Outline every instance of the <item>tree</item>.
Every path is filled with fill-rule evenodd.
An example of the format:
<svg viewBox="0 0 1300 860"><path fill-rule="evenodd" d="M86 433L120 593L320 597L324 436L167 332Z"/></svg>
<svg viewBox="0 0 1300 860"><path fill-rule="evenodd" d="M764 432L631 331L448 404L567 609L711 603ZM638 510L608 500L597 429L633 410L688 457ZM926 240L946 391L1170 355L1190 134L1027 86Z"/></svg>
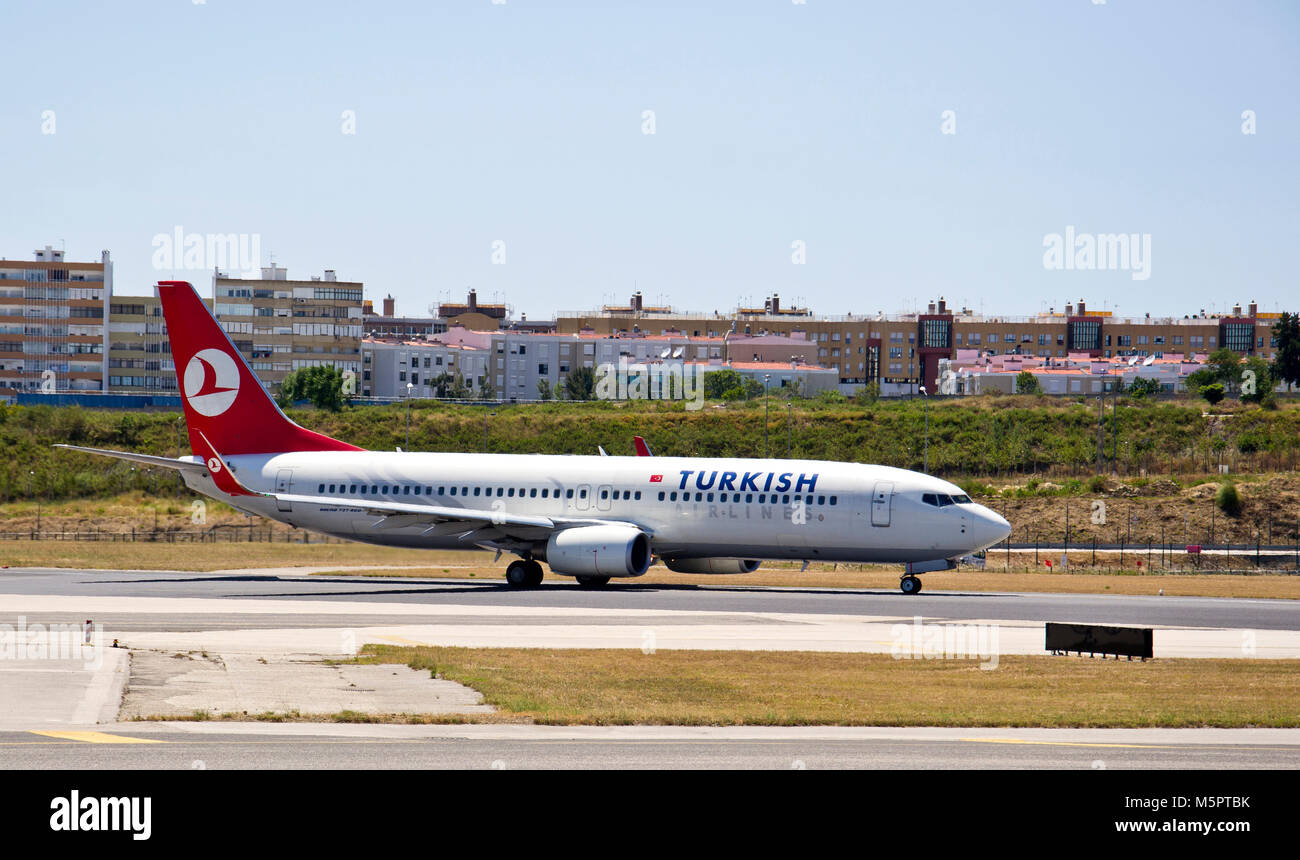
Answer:
<svg viewBox="0 0 1300 860"><path fill-rule="evenodd" d="M1241 383L1241 356L1236 352L1226 347L1221 347L1209 355L1207 365L1214 372L1216 380L1224 385L1225 391L1231 391Z"/></svg>
<svg viewBox="0 0 1300 860"><path fill-rule="evenodd" d="M1283 312L1272 330L1276 345L1276 350L1273 363L1274 377L1279 381L1284 382L1289 386L1300 385L1300 315Z"/></svg>
<svg viewBox="0 0 1300 860"><path fill-rule="evenodd" d="M543 401L548 401L552 399L553 393L551 385L548 380L543 379L539 379L537 383L537 387L539 399Z"/></svg>
<svg viewBox="0 0 1300 860"><path fill-rule="evenodd" d="M566 377L564 381L564 388L568 400L593 400L595 389L595 375L592 368L583 366L572 370Z"/></svg>
<svg viewBox="0 0 1300 860"><path fill-rule="evenodd" d="M1246 365L1243 371L1243 383L1240 398L1244 402L1261 403L1271 394L1276 381L1273 375L1273 366L1259 356L1252 356L1246 360ZM1249 391L1245 382L1250 379Z"/></svg>
<svg viewBox="0 0 1300 860"><path fill-rule="evenodd" d="M490 378L484 376L481 381L479 393L479 399L486 400L491 400L496 398L497 394L493 383Z"/></svg>
<svg viewBox="0 0 1300 860"><path fill-rule="evenodd" d="M427 380L427 384L434 389L435 396L439 398L445 398L449 396L449 391L454 380L454 378L449 372L443 371L436 376Z"/></svg>
<svg viewBox="0 0 1300 860"><path fill-rule="evenodd" d="M1042 392L1037 376L1030 371L1024 370L1019 373L1016 378L1016 392L1020 394L1041 394Z"/></svg>
<svg viewBox="0 0 1300 860"><path fill-rule="evenodd" d="M280 402L287 404L306 399L319 409L335 412L340 411L344 403L342 374L333 364L302 368L287 375L280 385Z"/></svg>
<svg viewBox="0 0 1300 860"><path fill-rule="evenodd" d="M1214 405L1222 401L1226 393L1224 384L1218 382L1214 382L1200 387L1199 393L1210 405Z"/></svg>
<svg viewBox="0 0 1300 860"><path fill-rule="evenodd" d="M1135 377L1126 391L1131 397L1142 398L1160 393L1161 389L1160 383L1155 378L1141 377Z"/></svg>
<svg viewBox="0 0 1300 860"><path fill-rule="evenodd" d="M1190 374L1186 379L1186 384L1188 392L1194 395L1199 395L1205 386L1215 383L1217 379L1217 375L1214 370L1208 367L1202 367Z"/></svg>
<svg viewBox="0 0 1300 860"><path fill-rule="evenodd" d="M755 379L739 372L732 368L707 371L704 380L705 398L719 400L741 400L750 399L763 393L763 385Z"/></svg>

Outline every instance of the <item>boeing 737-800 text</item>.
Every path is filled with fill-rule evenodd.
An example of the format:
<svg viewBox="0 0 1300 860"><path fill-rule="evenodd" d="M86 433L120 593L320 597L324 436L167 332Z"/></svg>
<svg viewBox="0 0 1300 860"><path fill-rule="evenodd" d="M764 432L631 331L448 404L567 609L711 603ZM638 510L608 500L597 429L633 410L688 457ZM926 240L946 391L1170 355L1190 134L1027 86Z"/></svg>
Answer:
<svg viewBox="0 0 1300 860"><path fill-rule="evenodd" d="M982 550L1008 537L1011 528L1003 517L969 499L958 486L927 475L892 467L828 461L735 458L524 455L369 451L305 429L282 413L189 283L168 280L158 285L194 455L175 459L76 446L63 447L178 470L188 487L245 512L325 534L382 545L438 549L487 548L520 556L507 567L507 582L521 588L541 583L543 560L555 573L573 576L583 585L606 585L611 577L642 576L657 555L670 570L703 574L746 573L765 559L903 563L902 591L915 594L922 587L916 573L954 567L956 558Z"/></svg>

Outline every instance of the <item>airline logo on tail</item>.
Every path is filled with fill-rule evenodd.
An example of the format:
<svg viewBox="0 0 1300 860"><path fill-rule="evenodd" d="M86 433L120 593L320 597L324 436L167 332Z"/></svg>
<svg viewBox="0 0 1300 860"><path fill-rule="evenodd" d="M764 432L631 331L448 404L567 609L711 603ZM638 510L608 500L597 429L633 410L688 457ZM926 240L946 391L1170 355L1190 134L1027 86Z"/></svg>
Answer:
<svg viewBox="0 0 1300 860"><path fill-rule="evenodd" d="M184 372L183 385L185 396L190 406L201 415L211 418L220 415L229 409L238 395L240 379L238 366L229 354L219 349L208 348L201 350L191 357Z"/></svg>

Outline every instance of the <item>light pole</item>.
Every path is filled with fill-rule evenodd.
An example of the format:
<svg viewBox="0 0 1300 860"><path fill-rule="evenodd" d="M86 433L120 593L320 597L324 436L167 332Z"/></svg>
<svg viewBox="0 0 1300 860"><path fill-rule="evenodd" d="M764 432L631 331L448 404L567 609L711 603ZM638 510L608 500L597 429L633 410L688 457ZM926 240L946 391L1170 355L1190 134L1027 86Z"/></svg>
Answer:
<svg viewBox="0 0 1300 860"><path fill-rule="evenodd" d="M414 385L409 381L406 386L407 390L406 441L406 446L405 450L410 451L410 432L411 410L411 397Z"/></svg>
<svg viewBox="0 0 1300 860"><path fill-rule="evenodd" d="M770 378L770 374L765 373L764 378L765 421L765 457L769 457L769 433L768 420L769 410L768 386Z"/></svg>
<svg viewBox="0 0 1300 860"><path fill-rule="evenodd" d="M791 458L792 454L792 401L787 401L787 459Z"/></svg>
<svg viewBox="0 0 1300 860"><path fill-rule="evenodd" d="M923 471L928 475L928 393L925 386L920 386L919 390L923 397L925 421L924 448L924 460Z"/></svg>

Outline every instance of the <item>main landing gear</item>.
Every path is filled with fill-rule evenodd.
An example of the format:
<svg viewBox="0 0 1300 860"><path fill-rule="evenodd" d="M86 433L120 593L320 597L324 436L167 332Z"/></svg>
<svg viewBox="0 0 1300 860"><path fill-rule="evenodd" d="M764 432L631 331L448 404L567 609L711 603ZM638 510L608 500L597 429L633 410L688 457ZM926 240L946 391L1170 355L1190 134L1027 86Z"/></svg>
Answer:
<svg viewBox="0 0 1300 860"><path fill-rule="evenodd" d="M543 570L541 564L531 559L519 559L512 562L507 566L506 573L507 583L513 588L533 588L539 586L543 580Z"/></svg>
<svg viewBox="0 0 1300 860"><path fill-rule="evenodd" d="M904 594L910 595L919 593L922 589L922 584L920 578L910 574L902 576L900 583L900 588Z"/></svg>

